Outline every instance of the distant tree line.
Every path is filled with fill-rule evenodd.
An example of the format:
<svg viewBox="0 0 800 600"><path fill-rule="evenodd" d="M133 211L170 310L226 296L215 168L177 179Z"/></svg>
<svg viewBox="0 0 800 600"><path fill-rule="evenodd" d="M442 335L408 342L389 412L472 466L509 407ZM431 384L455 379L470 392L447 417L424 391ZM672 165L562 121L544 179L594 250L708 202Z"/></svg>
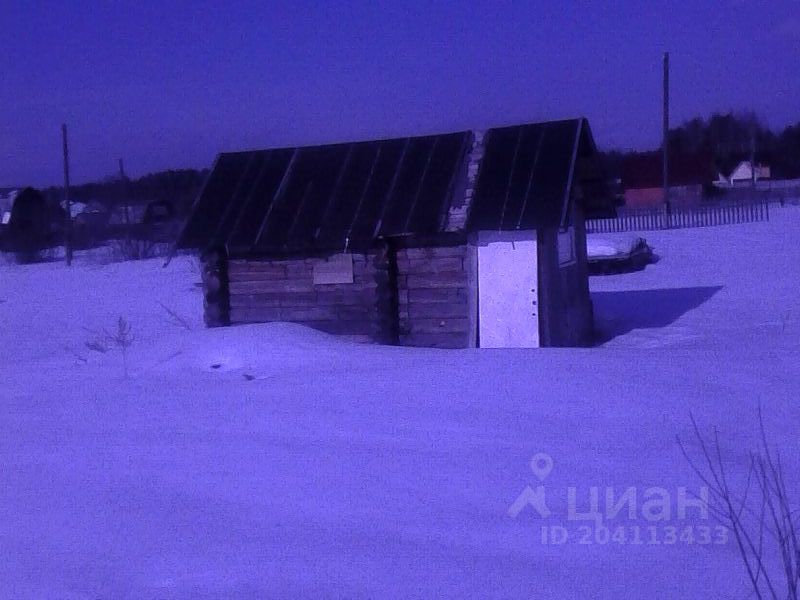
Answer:
<svg viewBox="0 0 800 600"><path fill-rule="evenodd" d="M752 112L714 114L708 119L696 117L669 131L668 146L670 155L707 156L712 157L716 170L727 175L743 160L749 160L753 154L756 162L770 165L773 179L800 179L800 122L786 127L778 132L773 132ZM610 175L620 176L622 162L626 156L641 154L641 152L629 152L611 151L604 154L607 169Z"/></svg>
<svg viewBox="0 0 800 600"><path fill-rule="evenodd" d="M73 203L94 204L99 210L91 210L73 220L71 231L72 247L80 249L90 248L114 239L120 244L119 249L126 258L143 258L160 243L171 241L176 233L176 227L188 213L208 174L208 170L170 170L132 179L118 177L70 187L70 198ZM45 250L64 244L68 233L66 215L63 205L64 189L54 186L41 190L28 187L20 191L14 201L8 225L0 228L0 251L15 252L19 262L34 262L46 256ZM140 206L136 220L120 221L118 208ZM117 221L112 220L112 213L118 216Z"/></svg>
<svg viewBox="0 0 800 600"><path fill-rule="evenodd" d="M94 182L70 187L70 197L73 202L97 202L110 209L116 206L144 204L156 201L165 201L171 203L177 214L183 214L187 212L200 189L208 173L208 169L202 170L185 169L187 170L171 170L149 174L136 179L109 178L101 182ZM49 187L42 192L52 202L60 202L63 197L63 187Z"/></svg>

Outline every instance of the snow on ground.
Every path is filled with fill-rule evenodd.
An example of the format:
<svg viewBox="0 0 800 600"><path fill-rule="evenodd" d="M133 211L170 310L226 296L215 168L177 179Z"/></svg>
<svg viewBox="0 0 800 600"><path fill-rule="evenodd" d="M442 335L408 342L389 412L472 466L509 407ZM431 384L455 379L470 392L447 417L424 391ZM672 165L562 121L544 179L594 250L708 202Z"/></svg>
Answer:
<svg viewBox="0 0 800 600"><path fill-rule="evenodd" d="M698 492L701 484L682 458L675 436L691 441L690 410L704 429L718 425L731 474L740 477L756 436L756 405L762 402L771 439L782 447L791 486L797 492L800 375L797 307L800 211L785 210L763 224L644 234L662 260L639 273L591 279L598 321L608 340L601 349L439 351L356 345L286 323L209 330L202 327L198 272L190 259L99 265L80 258L71 270L60 264L0 267L0 469L0 596L12 598L436 597L631 598L747 598L750 591L734 545L694 508L684 520L677 517L679 487ZM590 506L591 487L598 487L603 511L607 487L616 499L631 486L637 490L636 520L628 520L626 510L602 523L618 536L612 542L594 522L569 519L569 488L573 487L582 513ZM103 329L113 330L120 315L129 321L136 339L128 352L126 378L120 351L92 352L85 345ZM671 513L666 521L647 521L643 505L650 487L666 489ZM508 511L527 487L537 500L512 517ZM528 464L538 452L552 457L552 471ZM542 528L569 535L562 543L543 543ZM672 543L670 526L692 534Z"/></svg>
<svg viewBox="0 0 800 600"><path fill-rule="evenodd" d="M773 208L771 222L729 226L640 233L662 260L637 273L594 277L590 280L597 327L609 340L607 346L647 348L657 347L729 349L733 346L750 351L789 349L800 350L800 208ZM596 236L614 243L627 240L631 234Z"/></svg>

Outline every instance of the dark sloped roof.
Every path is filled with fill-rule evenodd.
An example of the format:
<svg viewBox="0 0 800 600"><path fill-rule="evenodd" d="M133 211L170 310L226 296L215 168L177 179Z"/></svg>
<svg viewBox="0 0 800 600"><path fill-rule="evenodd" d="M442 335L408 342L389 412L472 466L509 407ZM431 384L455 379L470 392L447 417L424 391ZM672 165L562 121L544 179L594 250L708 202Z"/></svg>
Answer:
<svg viewBox="0 0 800 600"><path fill-rule="evenodd" d="M450 202L451 190L464 166L464 158L472 138L470 131L443 135L225 154L220 155L198 199L179 241L179 247L196 248L227 246L232 253L283 253L295 250L336 250L369 247L377 237L416 233L434 233L440 230Z"/></svg>
<svg viewBox="0 0 800 600"><path fill-rule="evenodd" d="M476 186L467 205L466 230L528 229L565 222L574 180L580 180L584 208L608 208L610 200L597 184L603 180L596 167L597 152L585 119L563 121L490 129L482 141L471 132L330 145L221 154L196 201L190 217L178 241L178 247L193 248L227 247L231 254L290 254L296 252L322 252L369 248L380 237L438 234L446 231L451 205L456 211L468 197L469 161L479 164Z"/></svg>
<svg viewBox="0 0 800 600"><path fill-rule="evenodd" d="M542 224L552 224L564 218L569 197L583 124L583 119L571 120L509 127L489 130L485 140L485 150L468 223L468 230L500 230L531 229Z"/></svg>

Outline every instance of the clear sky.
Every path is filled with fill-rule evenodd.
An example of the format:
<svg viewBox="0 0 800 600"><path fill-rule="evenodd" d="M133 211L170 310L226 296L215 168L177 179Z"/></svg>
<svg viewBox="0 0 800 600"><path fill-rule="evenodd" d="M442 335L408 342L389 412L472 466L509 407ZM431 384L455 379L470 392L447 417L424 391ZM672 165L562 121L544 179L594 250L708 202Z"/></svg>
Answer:
<svg viewBox="0 0 800 600"><path fill-rule="evenodd" d="M673 123L712 112L753 108L766 123L776 128L800 120L800 0L702 0L590 2L437 2L432 0L324 2L210 2L206 1L126 2L0 0L0 186L61 182L60 123L70 127L72 180L82 182L114 174L117 158L124 157L130 176L168 168L209 166L219 151L426 133L577 116L587 116L601 148L656 148L660 135L662 52L671 51Z"/></svg>

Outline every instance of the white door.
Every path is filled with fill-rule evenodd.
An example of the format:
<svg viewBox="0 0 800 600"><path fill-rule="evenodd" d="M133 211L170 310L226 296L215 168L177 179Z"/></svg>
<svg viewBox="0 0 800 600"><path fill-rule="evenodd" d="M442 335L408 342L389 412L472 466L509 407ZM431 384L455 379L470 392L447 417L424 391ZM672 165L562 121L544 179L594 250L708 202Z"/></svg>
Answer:
<svg viewBox="0 0 800 600"><path fill-rule="evenodd" d="M537 242L535 230L514 232L480 232L478 239L478 326L480 347L496 348L505 347L539 347Z"/></svg>

